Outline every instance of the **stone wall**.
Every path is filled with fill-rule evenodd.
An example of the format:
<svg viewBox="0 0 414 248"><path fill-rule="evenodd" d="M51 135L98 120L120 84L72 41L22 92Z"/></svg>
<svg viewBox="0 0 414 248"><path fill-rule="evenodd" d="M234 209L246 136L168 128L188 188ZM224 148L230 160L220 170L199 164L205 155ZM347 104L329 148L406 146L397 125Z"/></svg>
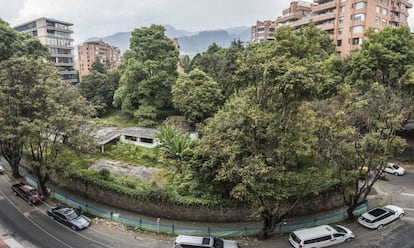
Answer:
<svg viewBox="0 0 414 248"><path fill-rule="evenodd" d="M255 221L259 220L254 208L250 207L238 208L218 208L196 207L189 207L174 205L164 202L155 202L143 201L126 196L112 191L104 190L95 185L76 179L67 179L60 176L52 172L50 180L60 188L81 196L85 197L93 201L113 207L130 211L149 216L186 221L205 222L232 222ZM334 208L341 206L343 203L341 195L337 193L330 192L309 199L305 202L295 207L294 215L304 215Z"/></svg>

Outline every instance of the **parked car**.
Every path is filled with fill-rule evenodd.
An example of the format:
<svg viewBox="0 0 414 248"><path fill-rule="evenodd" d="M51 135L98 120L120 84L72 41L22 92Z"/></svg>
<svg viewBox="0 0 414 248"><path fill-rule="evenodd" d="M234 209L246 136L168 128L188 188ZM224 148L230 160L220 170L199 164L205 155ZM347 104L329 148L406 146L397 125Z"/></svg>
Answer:
<svg viewBox="0 0 414 248"><path fill-rule="evenodd" d="M189 236L187 235L180 235L176 237L173 248L205 248L203 247L210 248L237 248L239 247L237 242L232 240L226 240L218 238L208 237Z"/></svg>
<svg viewBox="0 0 414 248"><path fill-rule="evenodd" d="M44 195L40 193L37 189L31 186L24 183L16 183L18 184L13 184L11 187L13 192L17 197L17 195L21 197L30 204L35 204L39 203L45 199Z"/></svg>
<svg viewBox="0 0 414 248"><path fill-rule="evenodd" d="M398 176L401 176L405 174L405 172L404 168L403 168L399 166L394 163L387 163L387 165L384 169L385 172Z"/></svg>
<svg viewBox="0 0 414 248"><path fill-rule="evenodd" d="M378 207L371 210L366 213L363 214L358 218L358 222L362 225L368 228L373 229L382 229L385 225L390 223L395 220L403 217L405 213L403 209L397 206L391 205L387 205L383 207Z"/></svg>
<svg viewBox="0 0 414 248"><path fill-rule="evenodd" d="M91 219L81 214L76 213L75 210L69 207L65 206L56 206L49 208L47 211L48 216L52 217L52 218L61 223L68 226L74 230L81 230L86 228L90 226L91 222Z"/></svg>
<svg viewBox="0 0 414 248"><path fill-rule="evenodd" d="M292 246L296 248L319 247L326 247L353 240L355 236L351 230L343 226L339 225L322 225L320 226L296 230L291 233L289 237L289 241Z"/></svg>
<svg viewBox="0 0 414 248"><path fill-rule="evenodd" d="M0 165L0 174L3 174L5 170L4 169L2 165Z"/></svg>

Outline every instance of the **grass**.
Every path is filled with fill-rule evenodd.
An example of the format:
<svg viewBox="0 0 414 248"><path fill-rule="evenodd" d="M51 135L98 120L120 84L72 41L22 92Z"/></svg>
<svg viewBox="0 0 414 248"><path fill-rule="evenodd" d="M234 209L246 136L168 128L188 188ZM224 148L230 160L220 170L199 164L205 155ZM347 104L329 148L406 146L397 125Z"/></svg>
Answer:
<svg viewBox="0 0 414 248"><path fill-rule="evenodd" d="M96 120L97 124L103 126L126 127L132 127L137 126L138 122L133 116L131 113L129 113L122 111L118 109L112 109L107 112L107 114Z"/></svg>

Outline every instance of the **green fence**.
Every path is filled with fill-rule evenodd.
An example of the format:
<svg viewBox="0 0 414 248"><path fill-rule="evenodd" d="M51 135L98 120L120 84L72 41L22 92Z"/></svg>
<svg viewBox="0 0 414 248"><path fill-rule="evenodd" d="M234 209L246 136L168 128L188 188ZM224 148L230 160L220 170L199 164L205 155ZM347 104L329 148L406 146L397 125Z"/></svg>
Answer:
<svg viewBox="0 0 414 248"><path fill-rule="evenodd" d="M185 235L208 236L223 237L233 237L252 236L257 235L260 231L262 227L242 227L241 225L236 227L221 228L213 227L203 227L185 226L155 222L116 213L106 210L78 200L70 196L53 189L51 192L51 197L69 206L77 209L81 208L83 212L99 217L112 220L130 227L137 228L148 231L167 234L176 235L182 234ZM334 214L320 217L297 221L280 223L275 226L275 232L281 234L290 232L297 229L333 223L342 221L348 218L346 211L342 210ZM354 210L354 215L360 215L368 210L367 204L362 204ZM37 186L37 181L29 175L25 175L26 181L33 186Z"/></svg>

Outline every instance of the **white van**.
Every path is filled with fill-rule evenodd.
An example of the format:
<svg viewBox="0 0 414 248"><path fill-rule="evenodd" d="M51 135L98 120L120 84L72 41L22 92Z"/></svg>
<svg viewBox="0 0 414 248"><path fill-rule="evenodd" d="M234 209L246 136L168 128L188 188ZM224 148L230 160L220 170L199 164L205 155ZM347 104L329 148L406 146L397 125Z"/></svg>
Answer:
<svg viewBox="0 0 414 248"><path fill-rule="evenodd" d="M292 246L296 248L319 247L326 247L344 242L351 241L355 236L350 229L343 226L337 225L322 225L316 227L296 230L291 233L289 237L289 241Z"/></svg>
<svg viewBox="0 0 414 248"><path fill-rule="evenodd" d="M208 237L189 236L187 235L178 235L174 243L174 244L173 248L239 248L239 246L237 242L232 240L226 240L218 238Z"/></svg>

